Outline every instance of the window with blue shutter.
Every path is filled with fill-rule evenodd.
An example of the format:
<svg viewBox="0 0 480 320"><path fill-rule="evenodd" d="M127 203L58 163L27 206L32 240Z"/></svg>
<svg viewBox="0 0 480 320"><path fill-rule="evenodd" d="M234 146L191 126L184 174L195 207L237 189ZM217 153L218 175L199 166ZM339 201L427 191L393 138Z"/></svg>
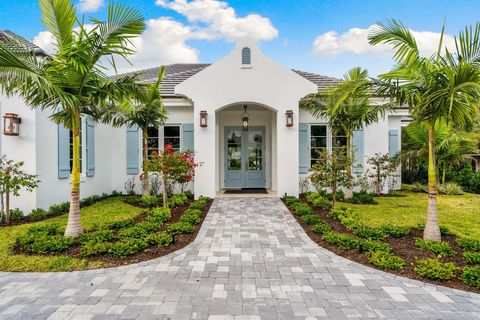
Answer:
<svg viewBox="0 0 480 320"><path fill-rule="evenodd" d="M86 166L87 166L86 171L86 175L89 177L93 177L95 174L95 124L93 120L89 117L87 117L86 120L86 159L87 157Z"/></svg>
<svg viewBox="0 0 480 320"><path fill-rule="evenodd" d="M242 49L242 65L250 65L251 63L251 49L247 47L246 47Z"/></svg>
<svg viewBox="0 0 480 320"><path fill-rule="evenodd" d="M308 123L299 123L299 173L307 173L310 167L308 153Z"/></svg>
<svg viewBox="0 0 480 320"><path fill-rule="evenodd" d="M66 129L63 125L64 124L60 124L56 127L58 127L58 179L66 179L70 177L70 130Z"/></svg>
<svg viewBox="0 0 480 320"><path fill-rule="evenodd" d="M182 150L194 150L194 124L192 123L184 123L182 126Z"/></svg>
<svg viewBox="0 0 480 320"><path fill-rule="evenodd" d="M127 127L127 149L126 147L127 155L127 174L138 174L139 172L139 130L138 126L134 125L135 126Z"/></svg>
<svg viewBox="0 0 480 320"><path fill-rule="evenodd" d="M395 129L393 130L389 130L389 155L391 158L396 156L398 155L400 151L399 134L399 130Z"/></svg>
<svg viewBox="0 0 480 320"><path fill-rule="evenodd" d="M353 153L354 160L353 169L353 173L362 173L363 171L365 157L364 152L364 132L361 128L360 130L357 130L353 131L352 139Z"/></svg>

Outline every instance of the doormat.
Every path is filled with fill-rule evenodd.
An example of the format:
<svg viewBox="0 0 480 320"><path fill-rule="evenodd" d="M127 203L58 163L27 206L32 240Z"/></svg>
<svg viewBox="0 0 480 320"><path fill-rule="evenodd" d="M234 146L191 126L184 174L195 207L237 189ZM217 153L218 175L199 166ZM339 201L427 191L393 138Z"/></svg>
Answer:
<svg viewBox="0 0 480 320"><path fill-rule="evenodd" d="M267 190L264 188L243 188L241 189L228 189L224 191L224 194L268 194Z"/></svg>

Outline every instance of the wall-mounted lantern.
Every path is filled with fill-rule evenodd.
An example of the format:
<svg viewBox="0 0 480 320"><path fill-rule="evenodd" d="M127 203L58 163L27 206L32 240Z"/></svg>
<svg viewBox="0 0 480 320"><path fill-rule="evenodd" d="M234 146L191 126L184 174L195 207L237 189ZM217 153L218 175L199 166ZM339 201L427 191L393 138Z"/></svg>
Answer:
<svg viewBox="0 0 480 320"><path fill-rule="evenodd" d="M294 123L294 121L293 114L294 114L292 110L287 110L286 113L286 127L293 127Z"/></svg>
<svg viewBox="0 0 480 320"><path fill-rule="evenodd" d="M207 111L200 111L200 127L204 128L208 126L207 119L208 115Z"/></svg>
<svg viewBox="0 0 480 320"><path fill-rule="evenodd" d="M249 127L249 120L250 116L248 112L247 111L248 105L244 105L244 111L241 116L242 124L242 130L244 131L248 131Z"/></svg>
<svg viewBox="0 0 480 320"><path fill-rule="evenodd" d="M19 134L19 127L21 122L21 118L16 114L12 113L7 113L3 116L4 120L4 135L11 136L18 136Z"/></svg>

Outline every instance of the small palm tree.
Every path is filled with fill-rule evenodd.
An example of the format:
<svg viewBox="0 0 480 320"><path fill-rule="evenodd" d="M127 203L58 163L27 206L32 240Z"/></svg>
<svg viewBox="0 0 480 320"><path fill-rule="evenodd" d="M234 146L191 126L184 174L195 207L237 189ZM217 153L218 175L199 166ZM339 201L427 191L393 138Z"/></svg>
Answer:
<svg viewBox="0 0 480 320"><path fill-rule="evenodd" d="M144 19L137 11L119 4L109 3L106 22L91 18L92 27L87 29L83 21L77 18L75 6L68 0L40 0L43 23L52 34L56 43L56 53L43 59L37 58L25 44L14 41L7 46L0 44L0 82L4 91L8 94L19 94L31 107L43 110L48 109L53 112L52 118L55 123L60 124L72 132L73 140L73 162L71 170L71 196L69 216L65 235L76 237L82 232L79 203L80 195L80 160L79 156L81 115L87 115L98 121L109 122L116 102L127 98L135 88L135 77L120 77L113 80L106 76L104 62L108 61L115 67L114 57L119 56L124 58L133 53L131 39L141 34L145 27Z"/></svg>
<svg viewBox="0 0 480 320"><path fill-rule="evenodd" d="M155 82L141 85L132 98L124 101L119 112L114 117L114 124L119 125L126 125L130 127L136 125L142 130L143 136L143 195L149 195L148 157L148 128L153 127L157 128L167 120L167 113L162 100L160 92L161 84L165 71L165 67L161 67L158 74L158 80Z"/></svg>
<svg viewBox="0 0 480 320"><path fill-rule="evenodd" d="M334 134L343 131L346 136L346 156L351 160L355 157L352 154L352 136L354 131L377 122L380 116L384 116L386 111L392 107L390 101L386 102L380 101L375 104L372 100L372 83L368 76L368 71L359 67L356 67L349 70L344 76L337 86L322 89L317 93L309 96L302 100L301 106L312 113L314 117L327 119L329 127L333 130ZM346 169L348 176L352 178L352 161L349 161Z"/></svg>
<svg viewBox="0 0 480 320"><path fill-rule="evenodd" d="M464 130L472 126L479 112L480 86L480 72L479 68L480 60L480 23L474 28L467 28L455 38L456 50L452 54L448 49L443 50L443 40L444 28L442 30L437 53L430 57L422 57L414 37L409 30L400 21L392 20L385 23L378 23L372 30L369 36L370 43L374 45L381 43L391 45L396 50L394 56L397 65L392 71L380 76L382 81L378 83L378 92L384 94L390 94L399 104L408 104L414 123L425 123L428 127L428 202L427 221L424 233L424 239L433 240L441 240L438 220L436 196L437 192L437 175L435 138L436 126L440 119L451 125Z"/></svg>

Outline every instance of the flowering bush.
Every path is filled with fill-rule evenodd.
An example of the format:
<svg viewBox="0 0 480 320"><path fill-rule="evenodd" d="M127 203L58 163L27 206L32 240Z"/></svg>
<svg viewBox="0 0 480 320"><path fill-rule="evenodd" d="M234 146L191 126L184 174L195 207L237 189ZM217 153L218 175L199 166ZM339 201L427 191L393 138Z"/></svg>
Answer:
<svg viewBox="0 0 480 320"><path fill-rule="evenodd" d="M168 144L158 153L154 152L153 151L151 160L149 160L148 165L149 171L158 172L162 174L162 185L163 191L164 207L168 207L167 187L167 183L172 182L183 184L194 180L195 174L195 168L200 165L194 162L194 153L190 150L175 153L172 145Z"/></svg>

